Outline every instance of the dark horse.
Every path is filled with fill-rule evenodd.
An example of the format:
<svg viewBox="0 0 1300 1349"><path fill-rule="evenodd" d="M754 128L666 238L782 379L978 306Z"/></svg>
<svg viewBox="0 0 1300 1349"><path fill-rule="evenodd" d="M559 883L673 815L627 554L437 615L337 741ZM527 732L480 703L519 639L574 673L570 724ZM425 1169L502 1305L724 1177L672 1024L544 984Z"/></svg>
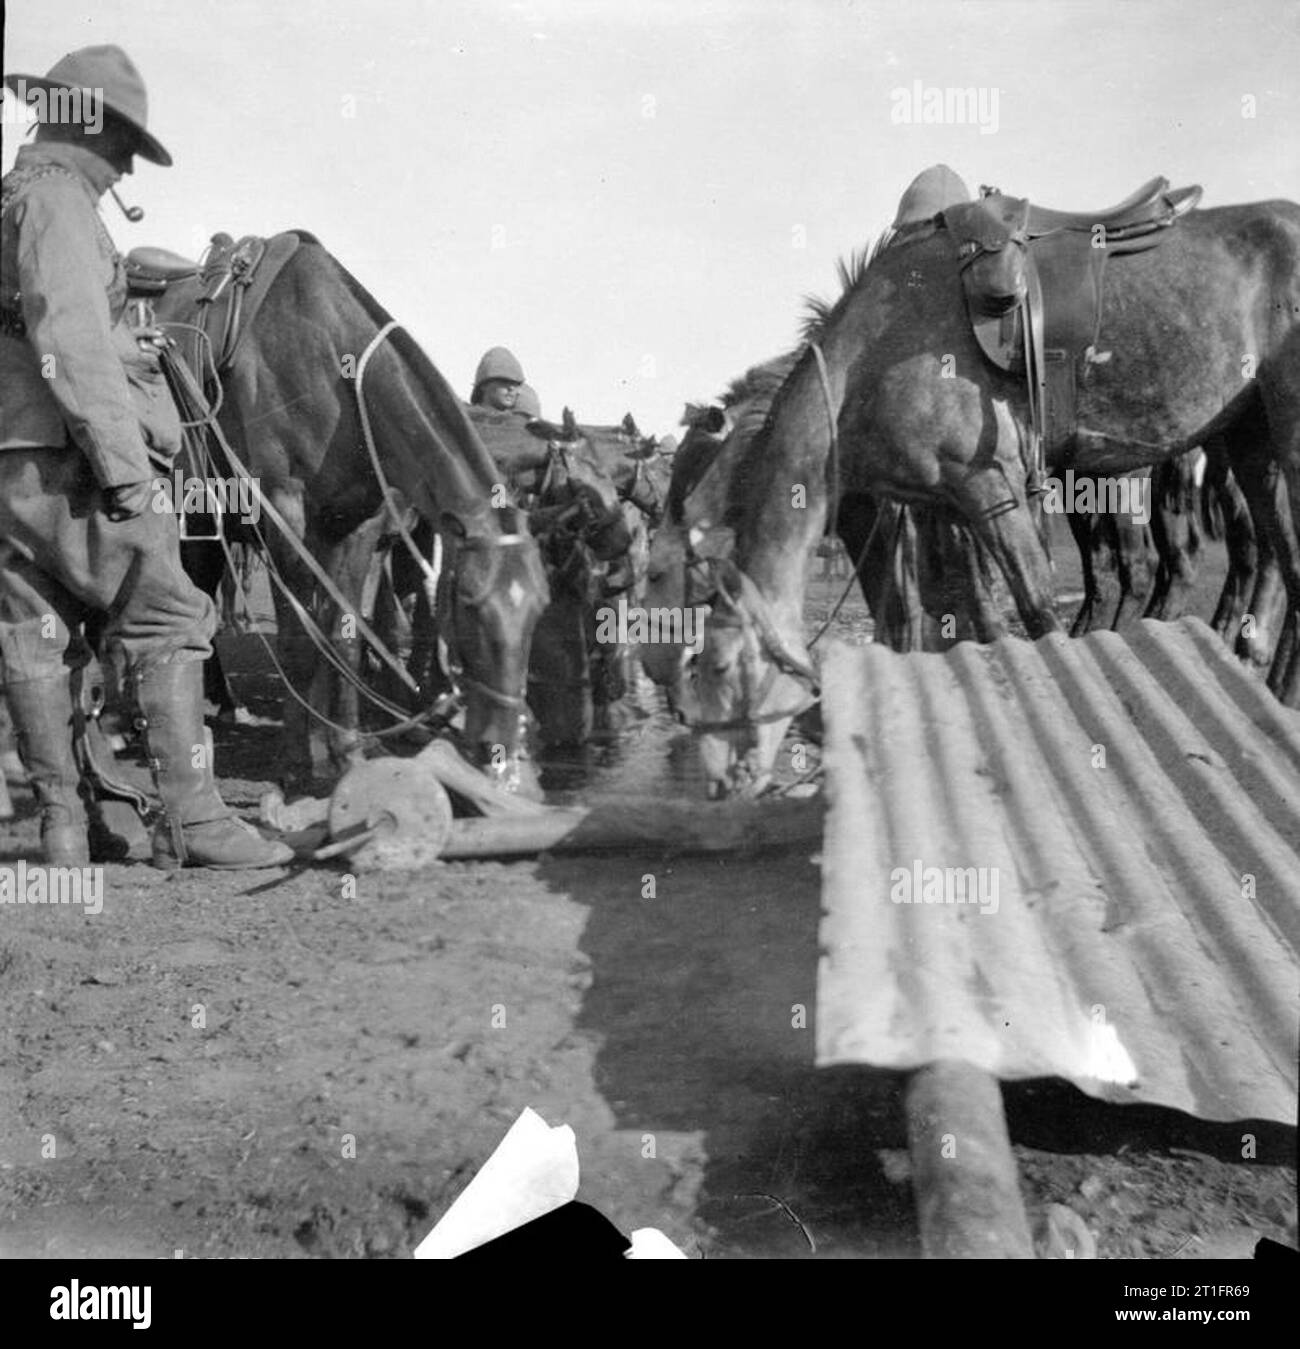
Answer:
<svg viewBox="0 0 1300 1349"><path fill-rule="evenodd" d="M1079 389L1069 462L1078 472L1105 475L1152 466L1216 437L1226 444L1255 516L1258 535L1271 538L1293 611L1300 609L1300 560L1295 523L1276 508L1278 493L1252 490L1247 475L1280 469L1287 479L1292 517L1300 510L1300 207L1286 201L1194 211L1184 217L1158 248L1113 262L1106 272L1100 344L1112 359L1097 362ZM822 342L850 491L955 508L1000 565L1030 637L1059 629L1050 571L1029 499L1030 425L1024 383L989 363L975 340L963 301L959 246L941 217L878 252L827 324ZM736 564L761 595L761 606L739 595L728 625L710 621L699 687L706 718L729 729L704 738L705 767L716 790L740 790L766 781L784 725L783 710L806 701L811 681L800 630L803 558L811 544L808 513L790 510L790 483L821 484L827 399L812 352L803 355L775 402L746 492L752 504L737 540ZM1294 697L1300 658L1292 655L1283 690Z"/></svg>
<svg viewBox="0 0 1300 1349"><path fill-rule="evenodd" d="M561 425L538 420L526 422L515 414L474 407L469 412L503 479L527 506L531 531L538 540L550 585L550 601L539 620L534 637L528 683L528 703L537 720L540 743L546 748L577 747L588 742L609 692L596 639L596 608L627 570L631 537L625 521L619 488L611 474L618 466L592 443L597 433L580 426L567 408Z"/></svg>
<svg viewBox="0 0 1300 1349"><path fill-rule="evenodd" d="M369 458L358 408L357 364L391 318L360 284L311 236L299 234L300 244L274 277L221 372L219 422L227 438L271 503L342 592L344 607L327 601L288 538L262 518L270 560L295 598L316 620L346 669L358 671L362 646L356 623L373 548L380 532L384 500ZM437 597L439 627L467 705L464 738L503 785L519 784L525 685L532 631L549 595L537 548L517 510L500 498L500 477L453 391L408 333L396 327L372 348L364 376L364 395L375 449L388 482L438 534L443 547ZM306 697L319 655L291 600L275 589L279 658L291 688ZM198 375L208 368L191 336L205 282L194 278L174 282L156 304L157 318L177 337ZM342 679L330 704L329 754L337 767L359 756L357 689ZM295 785L312 774L308 714L291 693L285 700L285 777Z"/></svg>

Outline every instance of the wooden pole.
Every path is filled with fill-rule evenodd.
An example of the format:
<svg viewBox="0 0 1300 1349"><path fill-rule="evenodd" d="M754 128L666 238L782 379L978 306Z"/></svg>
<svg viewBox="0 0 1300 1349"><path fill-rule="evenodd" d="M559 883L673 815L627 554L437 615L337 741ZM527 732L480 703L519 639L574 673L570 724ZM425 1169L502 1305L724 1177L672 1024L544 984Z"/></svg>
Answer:
<svg viewBox="0 0 1300 1349"><path fill-rule="evenodd" d="M923 1250L926 1258L1034 1258L1032 1241L1005 1119L999 1082L990 1074L963 1061L947 1060L928 1065L910 1075L904 1092L914 1191Z"/></svg>
<svg viewBox="0 0 1300 1349"><path fill-rule="evenodd" d="M519 855L544 851L577 852L667 848L682 852L756 851L765 847L821 843L824 807L820 799L783 800L775 802L674 802L655 797L618 798L592 807L545 808L543 813L501 815L456 820L440 855L446 859Z"/></svg>

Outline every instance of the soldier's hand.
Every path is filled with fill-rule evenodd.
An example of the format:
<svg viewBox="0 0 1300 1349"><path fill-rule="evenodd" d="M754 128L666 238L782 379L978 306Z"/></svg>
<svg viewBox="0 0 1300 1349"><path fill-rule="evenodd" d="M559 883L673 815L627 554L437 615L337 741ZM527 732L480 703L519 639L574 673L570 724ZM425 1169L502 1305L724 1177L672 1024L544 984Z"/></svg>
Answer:
<svg viewBox="0 0 1300 1349"><path fill-rule="evenodd" d="M166 334L161 328L152 325L133 328L132 333L140 350L144 353L156 357L166 345L167 341Z"/></svg>
<svg viewBox="0 0 1300 1349"><path fill-rule="evenodd" d="M149 506L152 493L152 480L145 480L140 482L115 486L104 490L104 510L109 520L115 523L137 518L142 515Z"/></svg>

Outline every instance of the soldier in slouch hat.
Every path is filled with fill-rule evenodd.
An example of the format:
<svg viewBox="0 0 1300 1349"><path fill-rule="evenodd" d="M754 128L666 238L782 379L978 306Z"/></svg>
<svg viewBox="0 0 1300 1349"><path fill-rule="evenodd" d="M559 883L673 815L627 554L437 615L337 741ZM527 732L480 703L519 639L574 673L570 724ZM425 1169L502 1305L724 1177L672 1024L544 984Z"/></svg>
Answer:
<svg viewBox="0 0 1300 1349"><path fill-rule="evenodd" d="M104 193L131 170L135 154L167 166L172 158L147 129L146 87L130 58L116 46L96 46L65 55L44 77L7 75L4 83L35 108L41 125L3 181L0 203L0 656L24 766L42 809L42 845L49 864L67 866L89 862L87 799L74 754L71 676L88 658L79 631L87 621L97 624L103 654L125 668L142 716L145 741L165 817L152 840L155 865L242 868L283 864L292 854L235 817L216 790L202 722L202 667L215 625L214 605L182 572L175 516L153 510L153 478L180 448L180 423L160 369L155 331L133 332L128 319L124 268L96 208Z"/></svg>

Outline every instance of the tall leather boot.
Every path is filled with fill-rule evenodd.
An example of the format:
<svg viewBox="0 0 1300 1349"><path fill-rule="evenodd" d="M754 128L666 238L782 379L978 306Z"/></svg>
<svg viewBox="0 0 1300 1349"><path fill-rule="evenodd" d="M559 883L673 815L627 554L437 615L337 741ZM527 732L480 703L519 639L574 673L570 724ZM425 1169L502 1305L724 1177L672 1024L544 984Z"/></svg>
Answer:
<svg viewBox="0 0 1300 1349"><path fill-rule="evenodd" d="M6 692L17 735L19 753L41 811L41 840L46 864L62 867L83 866L90 864L86 815L80 792L80 776L73 749L73 706L69 679L67 675L8 683Z"/></svg>
<svg viewBox="0 0 1300 1349"><path fill-rule="evenodd" d="M287 845L267 839L237 817L222 800L215 785L203 720L203 674L201 661L155 665L135 678L136 700L139 706L146 748L165 815L153 836L153 864L162 869L196 866L218 869L249 869L284 865L294 858Z"/></svg>

